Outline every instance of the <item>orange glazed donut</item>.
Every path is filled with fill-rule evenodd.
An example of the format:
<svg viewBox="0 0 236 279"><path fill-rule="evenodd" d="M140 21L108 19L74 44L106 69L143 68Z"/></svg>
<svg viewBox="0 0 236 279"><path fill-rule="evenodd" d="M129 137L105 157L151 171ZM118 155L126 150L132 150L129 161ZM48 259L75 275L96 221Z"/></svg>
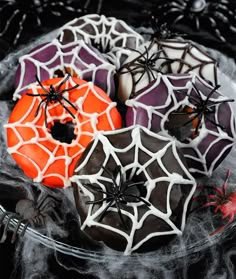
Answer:
<svg viewBox="0 0 236 279"><path fill-rule="evenodd" d="M38 83L32 84L28 91L24 93L14 108L6 125L7 134L8 150L15 160L23 170L27 176L33 178L35 182L40 182L49 187L58 187L63 188L71 185L69 179L73 172L76 163L82 154L85 148L94 137L95 133L100 130L113 130L121 127L122 123L121 117L116 107L116 103L111 101L107 94L99 88L78 78L73 78L69 76L65 78L56 78L41 82L37 79Z"/></svg>

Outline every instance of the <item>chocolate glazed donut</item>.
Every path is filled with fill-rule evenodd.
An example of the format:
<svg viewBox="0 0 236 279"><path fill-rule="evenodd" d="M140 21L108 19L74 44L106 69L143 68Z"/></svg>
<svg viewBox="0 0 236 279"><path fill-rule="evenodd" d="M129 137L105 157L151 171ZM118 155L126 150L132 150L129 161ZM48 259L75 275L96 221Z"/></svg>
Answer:
<svg viewBox="0 0 236 279"><path fill-rule="evenodd" d="M81 218L82 230L95 240L102 241L112 249L123 251L126 255L136 252L144 252L154 250L170 241L176 235L181 235L184 228L189 202L195 189L195 182L182 161L183 157L176 148L174 141L165 137L159 136L142 127L137 126L114 131L110 133L98 134L92 143L87 147L80 160L71 179L74 190L77 208Z"/></svg>

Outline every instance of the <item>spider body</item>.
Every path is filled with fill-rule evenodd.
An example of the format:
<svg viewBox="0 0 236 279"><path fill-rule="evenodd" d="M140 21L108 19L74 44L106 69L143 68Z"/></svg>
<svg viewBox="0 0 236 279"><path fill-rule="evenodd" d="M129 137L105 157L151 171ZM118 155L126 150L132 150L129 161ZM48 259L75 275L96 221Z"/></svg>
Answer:
<svg viewBox="0 0 236 279"><path fill-rule="evenodd" d="M63 95L66 91L70 91L80 86L77 84L67 89L60 90L63 84L65 84L71 76L68 74L60 83L56 89L53 85L49 85L49 90L47 90L38 78L36 75L36 79L40 86L43 90L45 93L34 94L30 93L25 93L29 96L36 97L40 96L42 99L39 103L39 104L35 113L35 116L37 116L41 107L41 106L45 101L45 111L44 115L45 119L45 123L46 127L48 126L47 119L47 111L48 105L53 104L58 101L62 106L72 117L72 118L76 118L75 117L71 111L63 104L63 100L76 110L77 110L76 106L63 96Z"/></svg>
<svg viewBox="0 0 236 279"><path fill-rule="evenodd" d="M5 219L5 223L3 233L1 238L0 243L2 243L6 240L7 236L7 232L10 227L11 220L16 219L17 221L13 233L11 241L12 243L15 241L17 233L21 233L22 237L30 224L33 227L41 227L46 225L47 221L51 221L55 220L55 221L60 223L61 219L55 209L58 204L59 206L59 200L52 196L40 194L37 200L23 199L18 201L15 209L15 213L6 211L0 218L0 228L4 223ZM20 230L21 224L24 224L24 229Z"/></svg>
<svg viewBox="0 0 236 279"><path fill-rule="evenodd" d="M151 204L141 197L141 193L138 187L140 187L145 183L141 181L139 182L128 181L130 180L124 181L123 175L121 171L121 166L117 165L113 173L106 168L102 167L104 171L108 173L111 178L112 182L110 186L106 188L106 192L99 187L93 184L86 184L85 186L103 194L103 198L99 199L100 200L87 201L87 204L96 204L104 202L106 203L106 206L100 215L99 221L101 221L110 207L116 207L121 221L124 227L127 229L127 225L125 222L121 212L121 203L126 205L130 202L142 202L148 206Z"/></svg>
<svg viewBox="0 0 236 279"><path fill-rule="evenodd" d="M196 188L201 189L206 188L214 191L216 193L214 194L209 194L205 196L198 196L193 199L206 198L208 199L208 201L200 207L207 207L212 206L216 209L214 209L214 213L220 212L222 214L222 218L223 220L227 218L229 218L227 223L216 230L214 232L210 233L211 236L224 230L227 225L231 223L234 219L236 212L236 191L235 191L228 193L226 191L228 181L230 174L230 170L228 170L227 173L226 178L221 188L217 187L209 186L199 186Z"/></svg>

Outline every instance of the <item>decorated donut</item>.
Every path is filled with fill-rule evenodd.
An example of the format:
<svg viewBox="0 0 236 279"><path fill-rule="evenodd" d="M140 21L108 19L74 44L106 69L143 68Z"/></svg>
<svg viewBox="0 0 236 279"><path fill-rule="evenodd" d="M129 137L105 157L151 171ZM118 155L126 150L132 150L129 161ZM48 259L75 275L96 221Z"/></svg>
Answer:
<svg viewBox="0 0 236 279"><path fill-rule="evenodd" d="M75 165L85 148L99 130L113 130L121 127L121 117L116 108L116 103L112 102L105 92L91 83L86 82L77 78L71 78L69 75L65 78L57 78L33 84L22 96L12 111L9 118L8 124L6 124L8 151L23 170L27 176L33 178L35 182L40 182L49 187L66 187L70 185L70 177L73 173Z"/></svg>
<svg viewBox="0 0 236 279"><path fill-rule="evenodd" d="M118 96L120 100L124 101L129 98L135 96L138 91L145 87L157 77L159 73L167 74L168 73L173 73L177 74L186 73L192 71L198 74L202 78L209 82L213 85L217 85L217 62L198 47L189 42L172 39L160 40L155 39L146 43L134 50L130 56L127 59L119 70L119 85Z"/></svg>
<svg viewBox="0 0 236 279"><path fill-rule="evenodd" d="M154 81L144 89L139 92L135 98L125 101L128 107L126 117L126 126L141 125L157 133L161 133L167 136L171 136L175 138L178 146L184 154L190 172L197 177L202 175L206 175L210 176L215 168L223 161L231 149L235 141L235 119L234 114L229 102L234 101L225 97L217 90L219 86L212 87L195 73L190 74L168 75L159 74L157 80Z"/></svg>
<svg viewBox="0 0 236 279"><path fill-rule="evenodd" d="M131 51L130 49L135 49L143 43L144 43L144 39L141 35L136 32L124 22L113 17L107 17L103 15L93 14L89 14L75 19L71 21L62 27L59 31L58 39L63 43L74 42L81 39L87 43L99 49L103 56L114 65L119 69L124 60L130 55Z"/></svg>
<svg viewBox="0 0 236 279"><path fill-rule="evenodd" d="M185 225L188 207L195 188L195 181L188 171L183 161L183 157L177 149L174 140L157 135L144 128L136 126L99 134L87 147L80 160L71 179L74 189L75 197L82 224L81 229L93 239L103 242L112 249L123 251L126 255L135 252L140 252L154 250L170 241L176 235L181 235Z"/></svg>
<svg viewBox="0 0 236 279"><path fill-rule="evenodd" d="M78 77L87 81L91 81L106 92L111 98L114 97L115 91L114 77L115 67L112 65L94 48L85 44L82 40L62 45L58 40L54 39L52 42L40 45L31 51L30 53L19 58L19 65L16 73L15 84L16 89L13 96L14 99L20 98L31 83L35 81L35 75L37 75L40 80L45 80L57 77L64 77L68 73L75 77Z"/></svg>

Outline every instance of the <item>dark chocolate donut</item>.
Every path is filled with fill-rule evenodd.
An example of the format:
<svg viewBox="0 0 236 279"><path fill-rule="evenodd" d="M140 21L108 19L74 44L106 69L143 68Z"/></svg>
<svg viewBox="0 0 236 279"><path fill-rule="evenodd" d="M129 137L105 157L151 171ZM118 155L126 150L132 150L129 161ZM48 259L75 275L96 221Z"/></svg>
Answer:
<svg viewBox="0 0 236 279"><path fill-rule="evenodd" d="M176 235L181 235L185 225L188 206L195 189L195 182L182 161L183 157L176 148L174 140L156 134L143 127L136 126L114 131L110 133L99 133L83 154L71 179L74 190L77 208L81 218L82 230L95 240L102 241L112 249L123 251L126 255L136 252L144 252L154 250L170 241Z"/></svg>

